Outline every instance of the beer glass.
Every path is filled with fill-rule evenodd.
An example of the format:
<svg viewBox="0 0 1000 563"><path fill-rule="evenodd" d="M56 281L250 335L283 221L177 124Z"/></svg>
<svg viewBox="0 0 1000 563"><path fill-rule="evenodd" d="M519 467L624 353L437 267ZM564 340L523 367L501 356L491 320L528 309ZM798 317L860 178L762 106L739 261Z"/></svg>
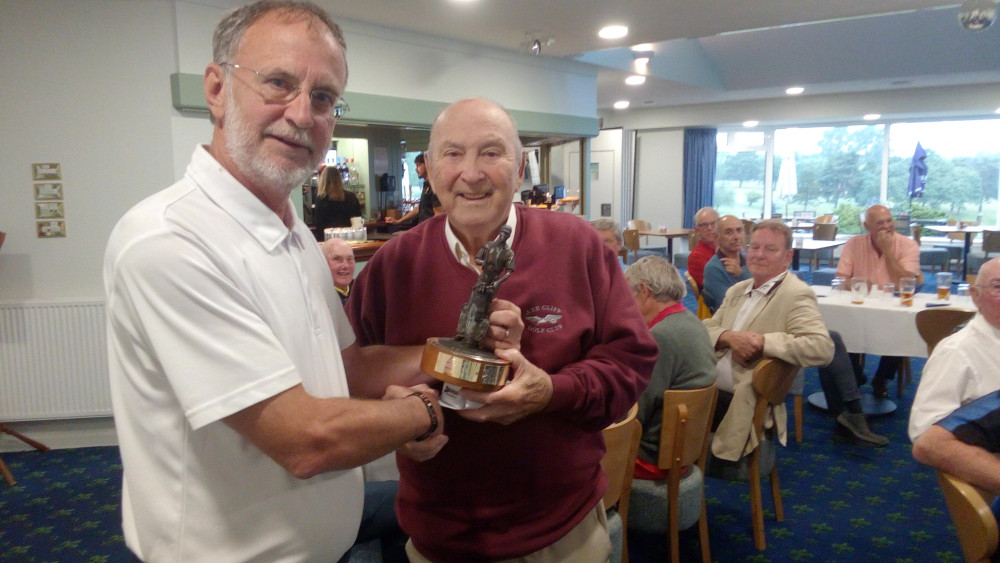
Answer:
<svg viewBox="0 0 1000 563"><path fill-rule="evenodd" d="M887 300L891 300L895 298L894 292L895 294L895 284L890 282L891 283L886 283L882 285L883 298Z"/></svg>
<svg viewBox="0 0 1000 563"><path fill-rule="evenodd" d="M900 290L901 304L904 306L913 306L913 298L916 291L916 277L904 277L900 279Z"/></svg>
<svg viewBox="0 0 1000 563"><path fill-rule="evenodd" d="M862 277L853 277L851 280L851 304L863 304L868 292L868 286L867 279Z"/></svg>
<svg viewBox="0 0 1000 563"><path fill-rule="evenodd" d="M950 290L952 282L952 272L940 272L936 274L937 288L937 296L938 300L948 300L949 298Z"/></svg>

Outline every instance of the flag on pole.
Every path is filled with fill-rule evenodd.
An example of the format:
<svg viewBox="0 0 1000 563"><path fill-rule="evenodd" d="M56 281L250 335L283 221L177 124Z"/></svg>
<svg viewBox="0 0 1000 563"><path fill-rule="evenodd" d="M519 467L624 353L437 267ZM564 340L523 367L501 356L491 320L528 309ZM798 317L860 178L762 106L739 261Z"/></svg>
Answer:
<svg viewBox="0 0 1000 563"><path fill-rule="evenodd" d="M909 171L908 196L910 199L915 198L919 198L923 196L928 170L926 162L927 154L918 141L912 160Z"/></svg>

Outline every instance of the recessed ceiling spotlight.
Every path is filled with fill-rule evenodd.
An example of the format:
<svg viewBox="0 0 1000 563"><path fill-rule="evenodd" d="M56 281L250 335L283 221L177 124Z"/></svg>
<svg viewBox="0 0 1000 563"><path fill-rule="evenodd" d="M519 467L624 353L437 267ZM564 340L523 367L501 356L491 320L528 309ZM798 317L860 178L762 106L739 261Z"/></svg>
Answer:
<svg viewBox="0 0 1000 563"><path fill-rule="evenodd" d="M642 75L630 75L625 80L626 85L633 85L633 86L642 84L646 81L646 77Z"/></svg>
<svg viewBox="0 0 1000 563"><path fill-rule="evenodd" d="M995 111L995 113L1000 114L1000 107L998 107Z"/></svg>
<svg viewBox="0 0 1000 563"><path fill-rule="evenodd" d="M743 122L743 126L747 128L751 128L755 127L759 125L759 121L755 120L750 120Z"/></svg>
<svg viewBox="0 0 1000 563"><path fill-rule="evenodd" d="M626 100L619 100L621 101L616 101L613 105L614 108L620 110L628 108L630 104L630 102Z"/></svg>
<svg viewBox="0 0 1000 563"><path fill-rule="evenodd" d="M785 93L788 95L798 95L803 93L804 92L804 88L799 86L794 86L786 89Z"/></svg>
<svg viewBox="0 0 1000 563"><path fill-rule="evenodd" d="M877 120L881 118L881 114L875 113L871 113L869 114L865 114L862 118L867 121L872 121Z"/></svg>
<svg viewBox="0 0 1000 563"><path fill-rule="evenodd" d="M623 25L610 25L601 29L598 34L602 39L619 39L628 35L628 27Z"/></svg>
<svg viewBox="0 0 1000 563"><path fill-rule="evenodd" d="M648 51L653 51L653 45L649 43L644 43L642 44L638 44L631 47L631 51L641 51L639 52Z"/></svg>

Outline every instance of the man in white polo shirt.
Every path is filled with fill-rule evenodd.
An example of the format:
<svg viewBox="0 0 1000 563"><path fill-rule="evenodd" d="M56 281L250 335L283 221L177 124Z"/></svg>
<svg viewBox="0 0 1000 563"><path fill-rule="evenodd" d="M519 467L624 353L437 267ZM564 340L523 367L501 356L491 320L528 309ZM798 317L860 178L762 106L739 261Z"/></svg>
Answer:
<svg viewBox="0 0 1000 563"><path fill-rule="evenodd" d="M341 29L316 5L290 2L257 3L240 7L222 20L213 36L214 60L205 70L204 87L214 129L211 144L197 147L183 179L135 206L119 221L110 238L104 262L112 401L124 468L122 504L125 544L143 561L335 561L354 543L362 511L362 465L417 439L423 456L432 456L445 442L435 392L423 387L386 387L384 377L394 375L390 356L368 357L358 348L318 244L291 205L289 196L319 164L332 137L348 72ZM349 393L374 400L348 399Z"/></svg>

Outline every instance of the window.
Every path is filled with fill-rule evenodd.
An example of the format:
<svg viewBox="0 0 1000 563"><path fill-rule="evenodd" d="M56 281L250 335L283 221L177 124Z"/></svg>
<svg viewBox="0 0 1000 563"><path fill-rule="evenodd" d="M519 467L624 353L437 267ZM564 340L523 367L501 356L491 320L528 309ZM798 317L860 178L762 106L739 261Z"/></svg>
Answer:
<svg viewBox="0 0 1000 563"><path fill-rule="evenodd" d="M992 226L1000 224L1000 211L997 204L1000 180L1000 119L951 121L784 128L763 132L719 131L714 203L720 213L752 218L775 215L792 216L797 212L833 213L839 215L839 233L850 234L863 232L859 216L868 206L880 202L913 220L933 222L954 219ZM926 152L927 174L923 197L910 200L907 194L910 165L918 141Z"/></svg>

